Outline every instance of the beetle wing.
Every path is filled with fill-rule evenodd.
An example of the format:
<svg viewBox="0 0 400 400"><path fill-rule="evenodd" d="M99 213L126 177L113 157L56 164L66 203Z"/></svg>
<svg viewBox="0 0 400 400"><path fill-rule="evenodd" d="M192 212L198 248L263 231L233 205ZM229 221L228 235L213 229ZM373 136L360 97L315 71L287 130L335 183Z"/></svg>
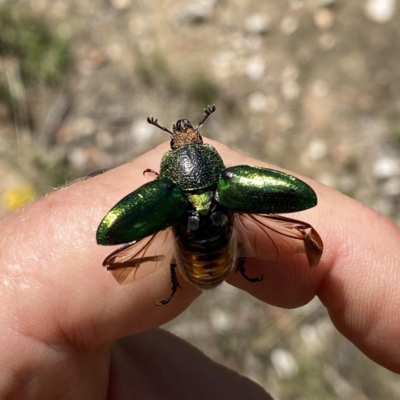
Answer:
<svg viewBox="0 0 400 400"><path fill-rule="evenodd" d="M182 192L170 179L160 178L143 185L136 190L125 197L110 210L104 218L97 229L96 237L98 245L112 245L137 242L143 239L167 228L174 224L186 209L186 201Z"/></svg>
<svg viewBox="0 0 400 400"><path fill-rule="evenodd" d="M169 228L147 237L137 242L132 242L124 245L116 250L106 257L103 264L112 274L119 284L125 284L132 283L135 279L141 277L137 273L141 265L146 264L146 272L153 271L157 268L169 266L173 255L173 233Z"/></svg>
<svg viewBox="0 0 400 400"><path fill-rule="evenodd" d="M315 229L308 223L279 215L245 214L235 214L235 228L238 233L238 237L243 246L244 256L267 260L275 260L287 258L297 253L305 253L310 267L318 265L321 256L323 251L323 243L321 238Z"/></svg>
<svg viewBox="0 0 400 400"><path fill-rule="evenodd" d="M242 213L267 214L284 213L289 213L304 210L313 207L317 204L317 197L315 192L308 184L293 176L280 171L264 168L245 165L240 165L227 168L221 172L217 188L217 194L222 205L235 212Z"/></svg>

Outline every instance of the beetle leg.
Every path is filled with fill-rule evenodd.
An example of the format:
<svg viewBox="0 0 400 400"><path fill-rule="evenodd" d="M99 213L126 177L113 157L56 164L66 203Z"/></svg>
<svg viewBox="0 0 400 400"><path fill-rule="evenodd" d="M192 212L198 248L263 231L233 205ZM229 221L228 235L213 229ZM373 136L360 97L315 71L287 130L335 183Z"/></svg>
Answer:
<svg viewBox="0 0 400 400"><path fill-rule="evenodd" d="M247 276L246 271L244 264L245 264L246 257L239 257L236 272L240 272L245 279L253 283L258 282L263 280L263 277L264 276L251 278Z"/></svg>
<svg viewBox="0 0 400 400"><path fill-rule="evenodd" d="M147 173L152 173L156 175L158 178L159 174L159 173L152 169L149 168L143 171L143 175L145 175Z"/></svg>
<svg viewBox="0 0 400 400"><path fill-rule="evenodd" d="M177 265L176 263L171 263L170 266L171 281L172 285L171 293L169 297L165 299L160 301L156 301L156 305L159 306L165 305L172 299L178 288L181 288L178 281L176 273L176 269Z"/></svg>

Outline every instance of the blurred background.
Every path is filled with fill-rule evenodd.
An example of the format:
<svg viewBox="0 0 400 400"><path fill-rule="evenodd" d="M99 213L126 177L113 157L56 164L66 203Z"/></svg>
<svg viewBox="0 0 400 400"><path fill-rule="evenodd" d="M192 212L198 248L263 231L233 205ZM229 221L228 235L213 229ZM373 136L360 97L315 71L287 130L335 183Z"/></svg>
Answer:
<svg viewBox="0 0 400 400"><path fill-rule="evenodd" d="M26 203L78 178L93 175L127 161L169 139L165 134L145 122L148 115L155 115L162 125L169 127L180 117L197 123L206 104L216 104L217 111L204 127L201 133L244 153L311 177L358 199L400 224L400 163L400 43L399 2L395 0L281 0L165 0L161 2L140 0L0 0L0 218ZM325 310L317 299L299 309L289 311L268 306L225 284L202 296L180 317L168 324L167 329L188 340L213 359L253 379L281 400L320 399L400 399L400 381L398 376L374 364L334 329Z"/></svg>

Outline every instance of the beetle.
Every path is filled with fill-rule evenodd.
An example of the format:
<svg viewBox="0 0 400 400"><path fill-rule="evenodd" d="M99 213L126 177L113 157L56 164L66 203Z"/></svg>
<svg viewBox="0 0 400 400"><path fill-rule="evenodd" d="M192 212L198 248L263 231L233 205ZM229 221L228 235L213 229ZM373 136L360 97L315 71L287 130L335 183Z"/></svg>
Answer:
<svg viewBox="0 0 400 400"><path fill-rule="evenodd" d="M295 177L280 171L248 165L225 167L223 160L215 148L203 142L199 129L216 108L208 105L203 116L195 129L187 119L180 119L173 126L172 131L158 124L158 120L152 117L146 118L149 123L170 134L170 149L162 157L159 173L151 169L144 170L144 174L151 172L157 177L126 196L107 213L97 229L96 238L99 245L124 245L106 257L103 264L114 276L119 283L128 283L133 280L138 267L147 263L157 266L169 264L172 288L169 297L155 304L166 305L180 286L176 271L177 266L186 280L202 289L211 289L222 283L235 268L249 281L258 283L263 277L248 277L245 267L246 257L262 259L277 259L304 252L311 267L318 264L323 251L323 242L316 230L308 223L282 216L276 213L290 213L308 209L317 205L317 196L309 185Z"/></svg>

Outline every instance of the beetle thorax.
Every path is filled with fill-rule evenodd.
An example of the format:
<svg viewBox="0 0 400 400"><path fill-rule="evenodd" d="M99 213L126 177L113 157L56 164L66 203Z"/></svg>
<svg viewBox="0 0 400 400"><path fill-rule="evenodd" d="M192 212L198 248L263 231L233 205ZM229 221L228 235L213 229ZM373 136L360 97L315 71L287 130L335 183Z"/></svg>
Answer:
<svg viewBox="0 0 400 400"><path fill-rule="evenodd" d="M189 193L199 194L209 190L214 190L218 182L221 171L225 168L221 157L213 147L206 144L192 144L185 145L165 153L162 159L160 167L160 178L166 178L171 180L184 193L191 192ZM201 204L204 199L195 199L198 200Z"/></svg>

